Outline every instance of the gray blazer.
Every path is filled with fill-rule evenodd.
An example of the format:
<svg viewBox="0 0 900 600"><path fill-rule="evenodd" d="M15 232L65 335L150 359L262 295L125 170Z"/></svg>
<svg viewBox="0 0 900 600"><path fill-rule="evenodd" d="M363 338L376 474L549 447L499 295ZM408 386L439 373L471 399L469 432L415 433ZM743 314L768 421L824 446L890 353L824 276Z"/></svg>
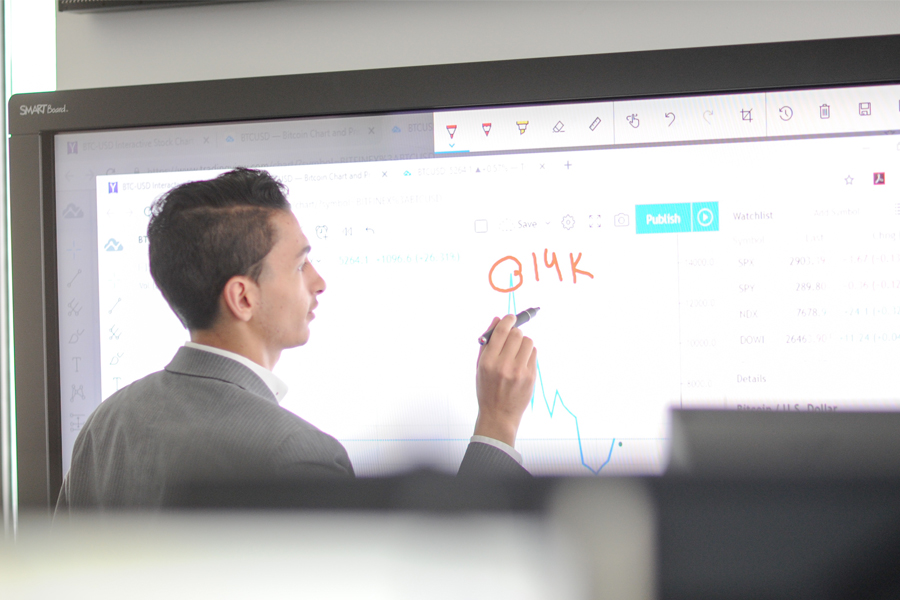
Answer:
<svg viewBox="0 0 900 600"><path fill-rule="evenodd" d="M69 473L64 480L57 505L57 513L73 508L138 507L161 507L167 505L167 493L186 483L209 481L219 482L288 477L353 476L353 468L345 448L334 438L279 405L267 385L247 367L228 358L183 346L165 369L137 381L115 393L92 413L76 439ZM459 476L504 477L528 476L528 472L504 452L486 444L471 443L459 469Z"/></svg>

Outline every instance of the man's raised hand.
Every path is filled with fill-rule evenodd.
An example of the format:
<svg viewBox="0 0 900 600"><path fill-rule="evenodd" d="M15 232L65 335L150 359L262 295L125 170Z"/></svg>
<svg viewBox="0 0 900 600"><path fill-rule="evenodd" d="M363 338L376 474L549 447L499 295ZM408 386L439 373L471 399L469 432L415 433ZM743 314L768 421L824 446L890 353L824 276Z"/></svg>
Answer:
<svg viewBox="0 0 900 600"><path fill-rule="evenodd" d="M531 339L523 335L522 331L514 326L516 319L515 315L508 315L502 319L494 318L491 327L495 326L490 341L480 349L476 373L476 388L479 406L479 411L474 434L492 438L513 446L522 416L532 397L536 378L537 352Z"/></svg>

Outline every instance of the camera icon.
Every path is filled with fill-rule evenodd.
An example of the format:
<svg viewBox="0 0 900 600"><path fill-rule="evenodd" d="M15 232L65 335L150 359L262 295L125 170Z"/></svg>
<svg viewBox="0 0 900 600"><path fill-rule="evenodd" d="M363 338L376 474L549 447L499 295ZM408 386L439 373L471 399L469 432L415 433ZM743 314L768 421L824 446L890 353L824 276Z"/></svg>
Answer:
<svg viewBox="0 0 900 600"><path fill-rule="evenodd" d="M623 213L619 213L614 216L614 227L625 227L629 226L630 222L630 215Z"/></svg>

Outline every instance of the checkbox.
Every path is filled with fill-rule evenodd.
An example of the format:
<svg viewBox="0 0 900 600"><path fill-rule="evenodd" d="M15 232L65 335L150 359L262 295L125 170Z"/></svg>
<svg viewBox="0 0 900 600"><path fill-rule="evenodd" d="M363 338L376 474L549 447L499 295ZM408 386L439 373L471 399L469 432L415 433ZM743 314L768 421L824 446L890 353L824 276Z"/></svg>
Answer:
<svg viewBox="0 0 900 600"><path fill-rule="evenodd" d="M486 233L488 230L488 221L484 219L475 220L474 224L476 233Z"/></svg>

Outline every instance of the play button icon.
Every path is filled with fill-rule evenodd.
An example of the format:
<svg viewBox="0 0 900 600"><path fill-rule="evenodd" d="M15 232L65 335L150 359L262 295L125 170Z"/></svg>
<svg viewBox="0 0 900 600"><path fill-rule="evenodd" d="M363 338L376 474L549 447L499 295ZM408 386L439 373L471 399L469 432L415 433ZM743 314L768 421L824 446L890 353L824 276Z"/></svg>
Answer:
<svg viewBox="0 0 900 600"><path fill-rule="evenodd" d="M693 221L693 225L692 230L696 232L701 231L718 231L719 209L718 202L705 202L701 203L692 203Z"/></svg>

